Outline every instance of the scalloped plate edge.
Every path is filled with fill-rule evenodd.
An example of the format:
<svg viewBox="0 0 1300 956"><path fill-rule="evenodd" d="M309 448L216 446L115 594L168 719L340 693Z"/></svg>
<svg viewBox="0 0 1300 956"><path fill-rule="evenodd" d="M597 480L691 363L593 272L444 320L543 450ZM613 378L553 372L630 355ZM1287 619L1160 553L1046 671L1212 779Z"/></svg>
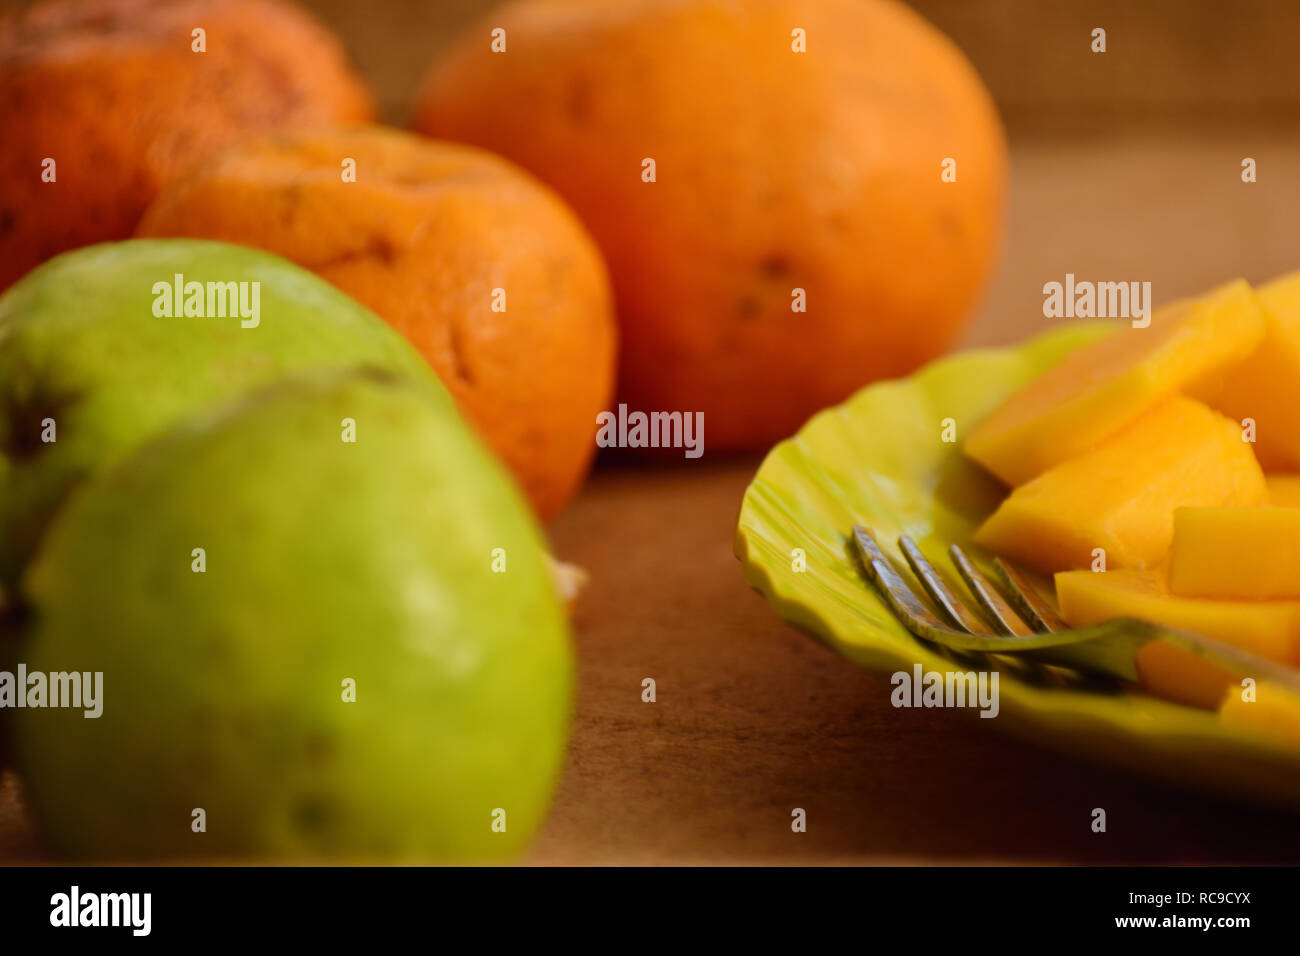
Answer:
<svg viewBox="0 0 1300 956"><path fill-rule="evenodd" d="M1288 809L1300 809L1300 756L1287 748L1223 727L1213 715L1138 694L1115 695L1141 703L1152 720L1152 726L1139 731L1096 709L1096 701L1108 699L1099 694L1039 690L1010 678L1001 683L999 718L1014 736L1055 750L1158 779L1190 783L1205 791L1263 802ZM757 502L762 507L780 499L762 480L771 462L806 456L803 439L811 430L825 428L828 418L846 415L872 391L907 384L915 386L953 374L953 369L965 364L1053 351L1062 341L1078 337L1077 347L1088 339L1089 330L1070 327L1046 333L1018 347L972 350L949 355L927 365L908 378L871 383L840 405L817 412L796 435L773 446L744 492L734 539L734 553L742 564L746 581L772 604L780 617L859 666L884 673L919 663L927 670L947 670L953 661L910 635L894 644L871 635L865 644L840 632L845 629L799 595L774 569L789 565L789 552L764 531L764 522L752 520ZM1194 718L1199 725L1190 731L1158 726ZM860 580L865 600L883 608L867 580ZM1159 720L1176 714L1179 721Z"/></svg>

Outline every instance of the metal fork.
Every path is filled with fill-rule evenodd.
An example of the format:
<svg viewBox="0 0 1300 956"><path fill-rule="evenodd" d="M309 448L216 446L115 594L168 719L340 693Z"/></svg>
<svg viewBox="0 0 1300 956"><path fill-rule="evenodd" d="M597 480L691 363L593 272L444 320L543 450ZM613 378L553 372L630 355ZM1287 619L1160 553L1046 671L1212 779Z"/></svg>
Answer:
<svg viewBox="0 0 1300 956"><path fill-rule="evenodd" d="M1237 675L1267 680L1300 695L1300 673L1240 649L1196 634L1135 619L1116 619L1083 629L1068 629L1019 569L1000 559L993 560L1002 588L995 585L957 544L948 549L953 563L982 613L972 610L948 585L907 535L898 538L899 548L939 613L926 606L884 553L871 530L860 525L853 528L853 539L867 575L897 618L915 636L955 651L1017 656L1043 664L1066 667L1089 676L1138 682L1137 651L1150 642L1163 640L1191 652Z"/></svg>

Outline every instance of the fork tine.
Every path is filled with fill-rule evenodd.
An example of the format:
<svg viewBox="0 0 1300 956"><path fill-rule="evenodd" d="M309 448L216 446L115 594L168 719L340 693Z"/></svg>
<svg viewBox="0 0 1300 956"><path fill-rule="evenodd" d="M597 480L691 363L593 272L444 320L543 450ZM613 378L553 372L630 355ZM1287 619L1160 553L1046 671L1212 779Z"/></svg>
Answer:
<svg viewBox="0 0 1300 956"><path fill-rule="evenodd" d="M930 632L947 630L946 625L918 600L915 594L894 568L882 551L871 530L855 524L853 537L869 577L878 588L893 612L914 635L930 638Z"/></svg>
<svg viewBox="0 0 1300 956"><path fill-rule="evenodd" d="M964 633L959 630L952 630L924 606L886 557L870 529L855 525L854 538L868 576L893 612L914 635L925 640L936 641L959 653L973 651L954 647L952 639ZM946 603L961 611L950 611L960 629L962 619L969 619L978 630L964 632L972 638L1000 642L1007 639L1006 635L994 631L951 590L907 536L902 536L900 545L920 580L927 583L927 588L942 609ZM1004 666L1028 679L1047 680L1058 684L1062 681L1049 667L1036 662L1000 656L995 647L987 646L979 649L978 653L992 653ZM928 587L936 581L939 594Z"/></svg>
<svg viewBox="0 0 1300 956"><path fill-rule="evenodd" d="M1047 602L1043 599L1030 581L1018 568L1000 558L995 558L993 563L1001 579L1010 601L1020 615L1038 633L1048 633L1067 629L1065 624Z"/></svg>
<svg viewBox="0 0 1300 956"><path fill-rule="evenodd" d="M1030 635L1036 631L1025 622L991 582L973 563L961 548L955 544L950 546L949 553L961 576L981 606L989 615L1001 632L1008 635Z"/></svg>
<svg viewBox="0 0 1300 956"><path fill-rule="evenodd" d="M899 546L913 571L941 612L953 625L973 634L994 634L989 626L966 606L952 591L909 536L903 535L898 540Z"/></svg>
<svg viewBox="0 0 1300 956"><path fill-rule="evenodd" d="M1157 641L1169 643L1234 673L1249 674L1277 684L1300 703L1300 672L1237 647L1196 634L1136 619L1116 618L1085 628L1048 632L1032 632L992 584L974 565L959 546L949 548L953 560L973 593L995 618L1006 634L975 634L953 629L940 621L896 571L869 529L855 525L853 539L868 577L899 621L915 636L960 654L985 654L997 659L1024 663L1059 682L1063 680L1059 667L1085 675L1092 680L1103 678L1133 684L1141 681L1137 658L1139 650Z"/></svg>

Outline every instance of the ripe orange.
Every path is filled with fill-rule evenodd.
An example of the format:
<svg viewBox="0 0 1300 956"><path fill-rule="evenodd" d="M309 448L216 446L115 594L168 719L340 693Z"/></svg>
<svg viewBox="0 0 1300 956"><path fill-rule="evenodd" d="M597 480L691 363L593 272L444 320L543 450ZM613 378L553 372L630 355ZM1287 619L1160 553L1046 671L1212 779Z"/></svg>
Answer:
<svg viewBox="0 0 1300 956"><path fill-rule="evenodd" d="M376 126L301 133L244 144L168 187L144 215L139 235L211 238L265 248L306 267L365 304L404 334L426 357L489 444L512 469L541 516L558 513L580 484L595 450L596 416L609 402L615 363L615 331L608 279L598 251L573 213L548 189L505 160L469 146L442 143ZM347 161L355 162L355 182L345 181Z"/></svg>
<svg viewBox="0 0 1300 956"><path fill-rule="evenodd" d="M414 126L425 134L483 145L520 162L567 198L597 238L611 268L621 328L620 391L633 410L704 411L710 450L757 448L793 431L807 415L874 379L906 372L947 347L970 312L990 269L999 235L1006 161L1004 136L993 102L959 49L910 9L888 0L519 0L499 8L457 43L426 80ZM955 182L943 182L944 160L954 160ZM654 182L646 181L647 160L654 160Z"/></svg>
<svg viewBox="0 0 1300 956"><path fill-rule="evenodd" d="M1 290L40 262L70 248L129 236L144 208L162 185L208 153L253 132L368 119L373 112L369 96L347 65L339 43L302 10L276 0L57 0L15 10L0 20L0 276Z"/></svg>

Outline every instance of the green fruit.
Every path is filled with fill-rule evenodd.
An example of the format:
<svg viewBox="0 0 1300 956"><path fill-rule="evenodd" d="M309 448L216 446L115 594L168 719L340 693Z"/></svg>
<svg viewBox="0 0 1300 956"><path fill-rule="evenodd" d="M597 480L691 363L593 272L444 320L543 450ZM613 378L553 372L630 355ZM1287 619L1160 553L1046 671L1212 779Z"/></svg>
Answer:
<svg viewBox="0 0 1300 956"><path fill-rule="evenodd" d="M57 516L25 580L32 618L22 651L28 671L103 672L103 713L97 720L72 709L14 709L16 760L44 837L57 853L83 859L215 857L477 860L515 854L542 821L562 758L570 714L571 660L566 620L546 572L540 535L516 487L455 414L381 374L290 381L165 433L83 487ZM190 830L195 807L206 813L206 833ZM342 441L344 418L355 420L355 444ZM206 571L192 570L195 548L205 549ZM497 548L505 549L505 574L492 570ZM355 681L355 703L343 700L347 680ZM504 811L505 832L492 830L497 810Z"/></svg>
<svg viewBox="0 0 1300 956"><path fill-rule="evenodd" d="M78 481L145 439L196 410L271 383L289 370L367 362L425 380L438 401L451 402L421 357L381 319L312 274L270 254L223 243L189 240L138 240L90 247L59 256L28 274L0 298L0 581L14 581L59 503ZM248 328L241 317L156 316L157 284L171 285L178 273L188 282L245 283L251 307L252 282L258 282L258 323ZM225 303L213 298L213 312Z"/></svg>

